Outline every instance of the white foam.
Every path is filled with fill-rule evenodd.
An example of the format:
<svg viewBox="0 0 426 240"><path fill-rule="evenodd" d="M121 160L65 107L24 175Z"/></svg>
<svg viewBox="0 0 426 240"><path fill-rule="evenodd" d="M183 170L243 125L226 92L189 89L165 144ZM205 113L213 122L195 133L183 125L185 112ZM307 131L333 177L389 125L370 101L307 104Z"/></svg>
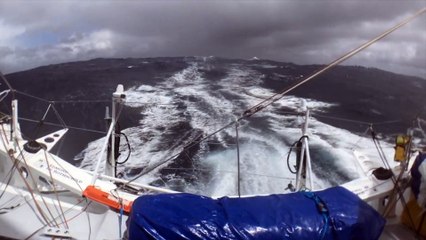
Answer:
<svg viewBox="0 0 426 240"><path fill-rule="evenodd" d="M260 142L253 141L241 144L240 149L240 189L242 195L255 194L261 194L280 193L284 192L291 177L282 157L282 151L287 150L285 147L279 149L269 146L265 146ZM203 166L210 168L213 176L207 186L204 193L214 196L237 195L238 183L237 179L238 173L238 160L235 147L231 149L209 154L207 158L202 161Z"/></svg>
<svg viewBox="0 0 426 240"><path fill-rule="evenodd" d="M229 66L227 76L215 82L205 79L199 63L191 63L188 67L155 86L143 85L127 90L127 106L141 108L140 126L124 129L132 145L132 154L125 166L119 166L120 171L126 168L139 168L160 163L169 157L180 152L184 146L179 145L166 149L160 146L164 145L162 136L178 123L188 122L193 129L199 129L206 133L210 133L232 121L247 108L255 105L275 93L271 90L258 87L263 81L263 75L245 66L237 64ZM264 128L249 125L243 120L239 129L241 148L241 194L282 193L287 185L294 177L287 168L286 159L289 145L300 138L303 118L299 116L282 114L277 111L283 107L295 111L302 107L302 99L294 96L286 96L273 104L265 111L259 112L254 116L267 118ZM311 147L324 149L335 161L335 165L351 178L361 175L363 171L357 166L352 152L355 147L371 158L377 164L381 164L371 140L342 129L336 128L311 118L309 132ZM235 137L235 128L228 128L214 136L214 140L222 144L222 149L204 154L208 150L206 144L202 145L202 149L197 156L202 167L210 169L211 177L208 182L188 184L187 190L208 195L236 195L237 171L236 149L227 139ZM83 151L84 157L81 165L91 170L104 140L100 139L89 144L88 148ZM336 104L308 99L304 99L308 107L314 112L323 112ZM158 169L137 180L146 183L158 179ZM315 180L315 187L320 189L331 185L327 178ZM392 155L392 149L389 144L383 143L386 154ZM186 107L185 113L177 106L183 103ZM313 156L311 161L320 161ZM233 100L229 100L230 95Z"/></svg>

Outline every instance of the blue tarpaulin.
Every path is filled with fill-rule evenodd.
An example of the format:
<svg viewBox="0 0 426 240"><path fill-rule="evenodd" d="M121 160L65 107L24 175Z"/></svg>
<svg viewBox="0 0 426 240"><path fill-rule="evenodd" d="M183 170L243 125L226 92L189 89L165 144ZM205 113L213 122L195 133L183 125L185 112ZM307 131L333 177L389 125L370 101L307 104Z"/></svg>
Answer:
<svg viewBox="0 0 426 240"><path fill-rule="evenodd" d="M375 210L355 195L342 187L335 187L323 191L315 192L300 192L288 194L237 198L231 198L225 197L218 199L189 194L171 194L149 195L142 196L135 200L128 221L128 233L129 239L219 239L234 239L243 240L260 239L264 240L269 239L360 239L365 240L378 239L383 229L385 221Z"/></svg>

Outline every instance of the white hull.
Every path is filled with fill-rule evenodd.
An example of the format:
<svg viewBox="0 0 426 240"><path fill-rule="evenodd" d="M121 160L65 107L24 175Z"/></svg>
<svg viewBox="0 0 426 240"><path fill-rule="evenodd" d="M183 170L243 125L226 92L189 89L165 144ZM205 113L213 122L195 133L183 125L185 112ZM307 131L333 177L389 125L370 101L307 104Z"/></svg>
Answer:
<svg viewBox="0 0 426 240"><path fill-rule="evenodd" d="M35 199L47 216L49 222L46 222L40 214L29 192L23 189L9 186L0 201L0 235L10 238L21 239L44 239L61 238L84 239L120 239L119 225L120 219L120 214L107 207L79 196L68 191L57 193L60 200L60 207L55 193L50 193L36 194ZM122 215L121 230L125 230L126 215ZM62 207L64 214L62 215L60 209Z"/></svg>

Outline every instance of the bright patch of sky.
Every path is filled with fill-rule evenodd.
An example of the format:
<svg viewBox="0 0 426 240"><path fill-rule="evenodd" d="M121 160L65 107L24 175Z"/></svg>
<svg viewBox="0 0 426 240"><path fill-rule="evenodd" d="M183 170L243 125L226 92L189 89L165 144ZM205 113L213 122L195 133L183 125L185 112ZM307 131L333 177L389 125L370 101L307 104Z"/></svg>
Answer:
<svg viewBox="0 0 426 240"><path fill-rule="evenodd" d="M16 40L17 44L18 45L27 48L35 48L48 45L52 45L57 44L60 39L60 37L56 34L51 32L43 31L44 32L25 33Z"/></svg>
<svg viewBox="0 0 426 240"><path fill-rule="evenodd" d="M23 34L24 33L26 29L24 27L20 26L8 25L5 21L0 18L0 46L10 44L14 39L16 37Z"/></svg>

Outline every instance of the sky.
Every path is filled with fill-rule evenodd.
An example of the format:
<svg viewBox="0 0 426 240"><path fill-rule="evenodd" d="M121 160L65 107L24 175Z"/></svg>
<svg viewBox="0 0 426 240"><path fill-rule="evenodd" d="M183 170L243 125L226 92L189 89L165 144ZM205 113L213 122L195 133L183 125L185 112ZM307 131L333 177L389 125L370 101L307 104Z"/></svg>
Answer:
<svg viewBox="0 0 426 240"><path fill-rule="evenodd" d="M44 65L97 58L156 57L181 56L212 56L247 59L254 57L299 64L327 64L354 48L373 38L422 8L426 7L426 0L333 0L221 1L206 0L188 1L167 0L147 1L119 1L95 0L89 1L77 0L73 1L35 0L24 1L8 0L0 0L0 71L7 73L25 70ZM344 65L358 65L377 68L404 74L418 76L426 79L426 13L402 28L345 62Z"/></svg>

